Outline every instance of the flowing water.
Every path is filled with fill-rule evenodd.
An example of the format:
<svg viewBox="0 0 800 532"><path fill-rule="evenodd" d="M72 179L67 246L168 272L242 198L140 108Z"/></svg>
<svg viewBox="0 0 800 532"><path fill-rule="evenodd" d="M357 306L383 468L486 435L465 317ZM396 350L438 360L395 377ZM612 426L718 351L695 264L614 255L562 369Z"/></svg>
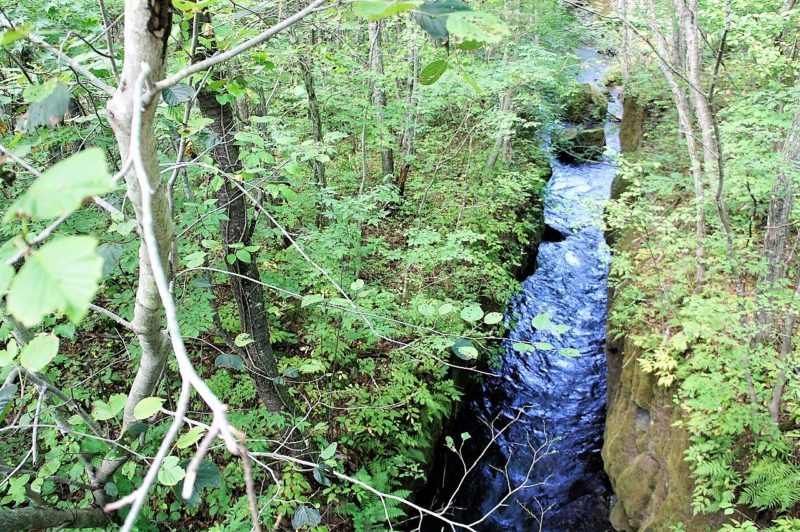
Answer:
<svg viewBox="0 0 800 532"><path fill-rule="evenodd" d="M608 254L600 224L603 203L608 198L617 167L609 156L603 162L569 165L553 160L553 174L547 188L545 204L546 239L539 248L535 273L522 283L522 291L512 300L507 317L511 329L497 378L488 378L466 399L452 432L469 432L472 437L465 448L488 448L467 477L454 452L447 451L440 457L438 487L433 506L445 504L453 493L454 518L460 523L471 523L491 512L489 517L475 526L477 530L507 530L590 531L611 530L607 520L610 491L600 456L604 424L606 392L605 338ZM604 56L586 48L575 51L583 63L578 79L585 83L598 84L607 66ZM618 122L613 118L605 123L607 154L619 152ZM544 312L553 324L570 327L563 333L535 328L531 319ZM621 113L618 94L611 90L608 115L619 118ZM545 343L533 352L520 352L513 347L515 342ZM465 451L468 466L476 458ZM439 529L442 525L432 523L424 528Z"/></svg>

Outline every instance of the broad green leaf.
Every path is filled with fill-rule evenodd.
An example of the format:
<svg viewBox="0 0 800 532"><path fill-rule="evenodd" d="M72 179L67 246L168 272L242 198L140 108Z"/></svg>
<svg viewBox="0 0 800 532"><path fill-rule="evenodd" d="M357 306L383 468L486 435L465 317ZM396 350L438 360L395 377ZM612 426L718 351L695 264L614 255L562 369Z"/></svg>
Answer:
<svg viewBox="0 0 800 532"><path fill-rule="evenodd" d="M89 303L97 291L103 268L103 259L95 253L97 242L94 238L86 236L69 236L47 243L40 249L31 253L12 282L7 300L9 312L27 327L31 327L39 323L47 315L55 311L66 314L73 323L79 322L87 312Z"/></svg>
<svg viewBox="0 0 800 532"><path fill-rule="evenodd" d="M452 350L454 354L463 360L473 360L478 357L479 353L476 347L469 341L460 337L453 342Z"/></svg>
<svg viewBox="0 0 800 532"><path fill-rule="evenodd" d="M489 43L499 43L509 32L508 26L501 20L497 17L489 13L469 11L461 11L449 15L447 18L446 27L449 33L466 41L477 41Z"/></svg>
<svg viewBox="0 0 800 532"><path fill-rule="evenodd" d="M488 325L493 325L499 323L503 320L503 314L496 312L490 312L484 316L484 322Z"/></svg>
<svg viewBox="0 0 800 532"><path fill-rule="evenodd" d="M514 350L520 353L529 353L534 351L535 349L531 344L523 342L515 342L512 346Z"/></svg>
<svg viewBox="0 0 800 532"><path fill-rule="evenodd" d="M437 60L430 63L423 68L419 74L419 80L422 85L430 85L436 82L447 69L449 63L445 60Z"/></svg>
<svg viewBox="0 0 800 532"><path fill-rule="evenodd" d="M10 285L14 275L15 271L13 267L4 263L0 263L0 297L6 292Z"/></svg>
<svg viewBox="0 0 800 532"><path fill-rule="evenodd" d="M532 318L532 326L538 330L542 330L546 331L550 330L553 326L549 316L547 313L541 313Z"/></svg>
<svg viewBox="0 0 800 532"><path fill-rule="evenodd" d="M108 403L101 400L94 401L91 416L98 421L104 421L115 418L124 408L127 401L127 394L115 394L110 397Z"/></svg>
<svg viewBox="0 0 800 532"><path fill-rule="evenodd" d="M313 477L320 485L327 486L331 486L331 481L326 475L326 468L329 468L324 464L320 464L314 468L313 473Z"/></svg>
<svg viewBox="0 0 800 532"><path fill-rule="evenodd" d="M468 322L475 322L481 319L484 315L483 311L480 306L476 305L471 305L466 307L461 311L460 315L462 319Z"/></svg>
<svg viewBox="0 0 800 532"><path fill-rule="evenodd" d="M552 332L559 335L565 333L571 329L571 326L564 324L559 324L552 327Z"/></svg>
<svg viewBox="0 0 800 532"><path fill-rule="evenodd" d="M308 294L302 298L301 303L301 308L303 308L320 302L324 300L324 296L317 294Z"/></svg>
<svg viewBox="0 0 800 532"><path fill-rule="evenodd" d="M451 303L444 303L439 307L438 312L439 315L442 316L446 315L452 312L455 308Z"/></svg>
<svg viewBox="0 0 800 532"><path fill-rule="evenodd" d="M221 488L222 482L222 476L216 465L207 460L202 460L198 467L195 481L191 495L187 502L190 507L197 507L200 503L200 495L206 488L213 487ZM180 496L183 490L183 479L172 488L175 494ZM187 468L189 464L189 460L185 460L180 463L181 468Z"/></svg>
<svg viewBox="0 0 800 532"><path fill-rule="evenodd" d="M351 290L355 291L359 291L360 290L365 286L365 282L361 279L356 279L350 286Z"/></svg>
<svg viewBox="0 0 800 532"><path fill-rule="evenodd" d="M310 373L314 373L323 369L323 365L321 361L316 359L312 359L304 363L297 368L299 372L305 374Z"/></svg>
<svg viewBox="0 0 800 532"><path fill-rule="evenodd" d="M245 347L253 343L254 341L248 333L239 333L234 340L234 344L238 347Z"/></svg>
<svg viewBox="0 0 800 532"><path fill-rule="evenodd" d="M549 351L554 349L554 347L552 344L545 342L534 342L534 346L538 349L544 351Z"/></svg>
<svg viewBox="0 0 800 532"><path fill-rule="evenodd" d="M176 446L180 449L184 449L198 442L206 431L206 428L201 426L196 426L191 428L188 432L180 436L180 437L177 441Z"/></svg>
<svg viewBox="0 0 800 532"><path fill-rule="evenodd" d="M140 420L149 418L159 411L164 402L164 398L154 397L147 397L138 402L134 408L133 414L134 418Z"/></svg>
<svg viewBox="0 0 800 532"><path fill-rule="evenodd" d="M59 345L59 339L55 336L51 334L44 334L35 337L27 344L23 348L20 357L20 362L23 367L32 372L37 372L44 368L57 354Z"/></svg>
<svg viewBox="0 0 800 532"><path fill-rule="evenodd" d="M171 87L164 89L162 92L164 100L169 106L175 106L192 99L195 93L193 88L189 85L184 83L179 83Z"/></svg>
<svg viewBox="0 0 800 532"><path fill-rule="evenodd" d="M244 366L244 361L241 355L235 354L219 354L215 359L214 363L216 367L223 368L238 370L242 369Z"/></svg>
<svg viewBox="0 0 800 532"><path fill-rule="evenodd" d="M460 50L467 51L471 51L479 49L483 46L482 42L475 40L466 40L457 46Z"/></svg>
<svg viewBox="0 0 800 532"><path fill-rule="evenodd" d="M573 358L581 356L581 354L577 349L571 348L562 348L560 349L559 350L559 354L563 356Z"/></svg>
<svg viewBox="0 0 800 532"><path fill-rule="evenodd" d="M0 48L5 47L20 39L25 37L28 33L28 30L24 27L16 27L18 28L8 29L0 33Z"/></svg>
<svg viewBox="0 0 800 532"><path fill-rule="evenodd" d="M55 218L78 209L86 198L96 195L101 195L113 190L114 186L107 169L105 156L101 148L89 148L57 163L47 170L41 177L37 178L24 194L11 205L5 217L6 223L17 217L28 217L35 220L43 220Z"/></svg>
<svg viewBox="0 0 800 532"><path fill-rule="evenodd" d="M161 484L168 486L174 486L186 476L186 470L179 465L179 458L173 455L165 457L158 474L158 479Z"/></svg>
<svg viewBox="0 0 800 532"><path fill-rule="evenodd" d="M354 13L359 17L373 21L389 17L396 14L414 9L422 3L421 1L403 1L390 4L381 0L369 0L365 1L358 1L354 3Z"/></svg>
<svg viewBox="0 0 800 532"><path fill-rule="evenodd" d="M337 443L335 442L327 446L320 454L320 459L324 461L329 460L334 457L337 447Z"/></svg>
<svg viewBox="0 0 800 532"><path fill-rule="evenodd" d="M312 507L303 505L297 508L292 516L291 521L292 527L296 530L303 528L312 528L317 526L321 521L321 516L319 511Z"/></svg>
<svg viewBox="0 0 800 532"><path fill-rule="evenodd" d="M24 131L31 132L40 126L54 127L61 122L68 108L70 97L68 89L55 78L41 85L30 86L25 92L26 101L31 102L26 111L20 118L18 122L18 128Z"/></svg>
<svg viewBox="0 0 800 532"><path fill-rule="evenodd" d="M432 317L436 313L436 309L430 304L425 303L418 306L418 310L421 315L425 317Z"/></svg>
<svg viewBox="0 0 800 532"><path fill-rule="evenodd" d="M414 19L427 34L433 39L442 45L448 38L448 31L446 28L446 22L449 15L456 12L463 11L470 11L470 7L460 0L440 0L426 2L419 7L415 12Z"/></svg>

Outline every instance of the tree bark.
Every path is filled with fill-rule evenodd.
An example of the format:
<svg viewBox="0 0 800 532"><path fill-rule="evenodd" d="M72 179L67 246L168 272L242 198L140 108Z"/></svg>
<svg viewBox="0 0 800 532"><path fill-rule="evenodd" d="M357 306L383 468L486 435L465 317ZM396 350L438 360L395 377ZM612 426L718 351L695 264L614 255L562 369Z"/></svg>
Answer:
<svg viewBox="0 0 800 532"><path fill-rule="evenodd" d="M415 152L414 143L416 131L417 109L416 83L419 72L419 52L414 39L413 27L409 25L408 31L409 35L408 52L409 72L406 84L407 94L407 105L404 119L405 124L400 143L403 158L396 184L398 188L400 196L404 196L406 184L411 170L413 157Z"/></svg>
<svg viewBox="0 0 800 532"><path fill-rule="evenodd" d="M300 55L299 60L308 101L308 113L314 139L318 146L322 146L323 139L322 126L318 101L316 95L312 68L313 64L310 55ZM313 160L313 169L316 181L318 185L321 189L327 186L325 174L325 168L323 162L316 159ZM316 33L312 29L310 40L313 54L313 47L316 43Z"/></svg>
<svg viewBox="0 0 800 532"><path fill-rule="evenodd" d="M0 530L8 531L21 530L32 530L54 528L67 528L71 529L80 528L109 528L113 525L106 513L99 509L60 509L49 507L33 506L8 510L4 509L0 510Z"/></svg>
<svg viewBox="0 0 800 532"><path fill-rule="evenodd" d="M654 44L658 57L659 67L670 88L678 115L680 125L684 133L692 171L695 202L695 230L696 240L695 255L696 259L695 276L695 286L702 284L705 274L705 245L706 231L705 208L705 196L701 163L697 148L696 139L686 96L673 71L678 66L667 63L669 55L665 38L659 28L659 23L655 13L654 0L645 0L648 13L648 23L654 38Z"/></svg>
<svg viewBox="0 0 800 532"><path fill-rule="evenodd" d="M378 124L378 132L379 142L382 146L381 150L382 172L384 177L388 175L394 175L394 157L392 147L384 145L385 129L386 128L385 119L386 95L381 85L384 72L381 47L381 27L382 25L380 21L369 22L368 29L370 44L369 65L375 79L372 84L372 102L375 107L376 116Z"/></svg>
<svg viewBox="0 0 800 532"><path fill-rule="evenodd" d="M171 28L172 9L171 0L127 0L125 4L124 48L126 53L119 86L107 106L107 117L116 137L122 161L130 160L132 140L140 143L143 163L151 190L154 227L158 243L158 251L162 264L167 264L174 229L166 193L166 186L162 181L158 162L154 123L157 99L149 103L142 112L141 137L133 140L131 128L134 114L134 87L145 62L151 67L150 81L154 82L164 78L167 44ZM140 400L154 394L166 361L168 344L166 336L162 331L163 309L144 242L141 242L139 253L139 278L132 324L136 331L141 350L140 364L130 390L124 418L123 431L133 418L133 409ZM136 214L141 235L142 221L141 205L142 193L135 171L132 167L125 176L129 198Z"/></svg>
<svg viewBox="0 0 800 532"><path fill-rule="evenodd" d="M245 363L254 380L259 397L271 412L281 412L289 405L288 397L282 387L276 384L278 374L277 365L271 343L266 305L258 267L258 253L251 253L251 261L247 263L237 259L232 264L225 260L230 274L230 284L240 317L242 332L250 336L253 342L244 347ZM213 121L210 127L219 139L211 151L211 156L218 167L225 173L234 174L240 172L239 151L234 139L236 128L233 108L230 104L223 105L218 102L214 93L203 88L197 96L198 105L203 115ZM234 246L250 246L255 228L255 221L251 221L245 197L227 178L218 193L217 200L219 207L225 211L227 219L220 222L221 234L226 252L231 253ZM199 61L216 53L216 44L212 37L211 49L200 49L194 59ZM223 79L219 72L214 75L214 79ZM210 15L205 14L206 20L210 21Z"/></svg>

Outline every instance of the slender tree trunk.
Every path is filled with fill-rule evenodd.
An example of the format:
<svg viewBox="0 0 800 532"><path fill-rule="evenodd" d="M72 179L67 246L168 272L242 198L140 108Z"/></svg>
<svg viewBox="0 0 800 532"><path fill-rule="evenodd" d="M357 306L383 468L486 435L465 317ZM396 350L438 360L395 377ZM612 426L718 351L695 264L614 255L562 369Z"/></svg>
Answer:
<svg viewBox="0 0 800 532"><path fill-rule="evenodd" d="M156 82L164 76L167 46L172 20L171 0L127 0L125 4L124 47L125 57L119 87L107 105L107 117L116 137L122 161L128 161L131 156L131 141L140 142L143 163L152 194L153 223L158 243L158 254L163 265L168 263L168 256L174 232L166 191L166 185L162 181L158 162L154 123L157 99L149 103L142 112L141 135L139 139L132 139L132 121L134 114L134 90L144 62L151 67L150 82ZM133 418L133 409L140 400L154 394L167 358L167 336L162 332L163 308L144 241L139 249L139 278L132 324L136 331L141 351L140 364L128 395L123 430ZM132 167L125 176L129 198L135 211L141 235L142 222L141 203L143 194L135 171Z"/></svg>
<svg viewBox="0 0 800 532"><path fill-rule="evenodd" d="M417 115L417 104L416 83L419 72L419 52L415 40L413 27L409 25L408 31L409 35L408 50L409 73L406 84L407 96L407 105L404 119L405 125L400 144L403 158L398 178L396 182L400 195L403 196L412 165L412 160L415 152L414 145Z"/></svg>
<svg viewBox="0 0 800 532"><path fill-rule="evenodd" d="M323 139L322 126L318 102L315 90L313 72L313 63L310 55L300 55L299 60L308 101L308 113L314 139L318 146L322 146ZM325 174L325 168L323 162L316 159L313 160L313 170L317 184L322 189L327 186ZM311 52L313 53L313 47L316 43L316 34L314 30L311 31L310 43L312 48Z"/></svg>
<svg viewBox="0 0 800 532"><path fill-rule="evenodd" d="M669 54L665 39L659 28L659 23L655 13L655 8L652 0L645 0L648 13L648 23L652 32L660 69L670 88L679 119L680 125L684 133L692 171L695 202L695 225L696 243L695 254L696 258L695 279L695 286L700 286L705 276L705 245L706 231L705 208L705 196L701 161L698 153L695 134L688 103L683 89L676 78L673 69L677 67L668 63Z"/></svg>
<svg viewBox="0 0 800 532"><path fill-rule="evenodd" d="M370 44L369 65L375 79L372 84L372 101L375 108L378 125L378 130L379 142L382 146L381 151L382 170L383 176L394 175L394 160L393 149L389 146L384 145L386 135L385 128L386 128L385 119L386 95L381 85L384 72L381 47L381 29L382 25L380 21L369 22L368 29Z"/></svg>
<svg viewBox="0 0 800 532"><path fill-rule="evenodd" d="M288 397L281 386L274 382L278 375L277 366L271 344L266 305L258 267L258 255L251 252L251 260L247 263L237 259L232 263L226 262L230 276L230 285L239 313L242 332L249 335L253 342L244 347L245 363L253 378L260 398L271 412L281 412L288 403ZM225 173L235 174L241 171L238 147L235 143L236 126L233 107L229 104L221 105L213 92L202 88L197 99L202 114L212 120L211 129L219 139L211 150L211 154L217 166ZM250 219L245 196L226 179L217 196L219 208L224 209L227 219L220 222L223 243L227 252L232 254L234 246L250 246L256 223ZM194 60L202 60L216 52L216 43L212 36L211 49L200 49ZM215 74L216 80L223 77L219 74ZM205 14L209 23L210 16Z"/></svg>
<svg viewBox="0 0 800 532"><path fill-rule="evenodd" d="M101 509L60 509L49 507L32 506L21 508L0 510L0 530L9 531L23 530L56 529L66 528L70 529L87 528L99 528L108 529L112 527L112 523L109 518Z"/></svg>

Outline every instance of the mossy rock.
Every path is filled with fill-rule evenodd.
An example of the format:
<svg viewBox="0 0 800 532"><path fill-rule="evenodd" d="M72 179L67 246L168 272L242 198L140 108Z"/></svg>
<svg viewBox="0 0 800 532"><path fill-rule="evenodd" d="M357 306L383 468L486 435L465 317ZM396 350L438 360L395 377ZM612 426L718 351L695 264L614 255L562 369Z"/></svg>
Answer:
<svg viewBox="0 0 800 532"><path fill-rule="evenodd" d="M570 163L593 161L601 160L605 150L606 141L604 128L592 128L588 129L574 128L566 128L553 133L553 150L559 160L563 162Z"/></svg>
<svg viewBox="0 0 800 532"><path fill-rule="evenodd" d="M568 102L565 108L565 118L569 121L576 124L586 124L599 123L605 121L608 105L608 99L599 88L592 84L584 84L579 86L572 97Z"/></svg>

